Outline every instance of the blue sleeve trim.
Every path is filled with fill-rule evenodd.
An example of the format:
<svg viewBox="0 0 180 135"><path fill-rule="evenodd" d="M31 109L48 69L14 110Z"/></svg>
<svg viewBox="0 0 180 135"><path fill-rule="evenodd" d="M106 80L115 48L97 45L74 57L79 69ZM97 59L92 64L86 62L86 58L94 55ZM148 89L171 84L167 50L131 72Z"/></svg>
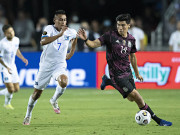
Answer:
<svg viewBox="0 0 180 135"><path fill-rule="evenodd" d="M50 37L46 35L42 35L44 36L41 36L41 38L46 37Z"/></svg>

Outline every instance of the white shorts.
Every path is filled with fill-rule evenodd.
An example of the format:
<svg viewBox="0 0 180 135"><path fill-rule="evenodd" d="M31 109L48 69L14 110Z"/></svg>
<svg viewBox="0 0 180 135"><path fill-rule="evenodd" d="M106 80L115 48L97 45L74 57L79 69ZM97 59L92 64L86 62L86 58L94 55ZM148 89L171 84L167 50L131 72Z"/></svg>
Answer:
<svg viewBox="0 0 180 135"><path fill-rule="evenodd" d="M61 75L63 74L67 76L67 72L66 68L56 68L55 70L43 71L39 71L37 74L36 80L35 81L34 88L41 90L44 90L47 86L49 83L51 79L51 78L55 79L56 82L57 80L57 78Z"/></svg>
<svg viewBox="0 0 180 135"><path fill-rule="evenodd" d="M1 72L3 83L19 83L20 81L17 70L16 66L15 65L12 69L11 67L11 73L13 74L9 74L8 70L4 67L2 67L2 71Z"/></svg>

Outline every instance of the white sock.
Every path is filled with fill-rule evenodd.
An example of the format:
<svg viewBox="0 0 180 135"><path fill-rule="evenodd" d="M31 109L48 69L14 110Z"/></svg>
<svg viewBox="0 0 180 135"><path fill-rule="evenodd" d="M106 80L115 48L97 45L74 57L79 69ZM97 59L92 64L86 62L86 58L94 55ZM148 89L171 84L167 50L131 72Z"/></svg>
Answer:
<svg viewBox="0 0 180 135"><path fill-rule="evenodd" d="M109 70L109 66L107 64L105 71L105 75L106 75L108 79L110 79Z"/></svg>
<svg viewBox="0 0 180 135"><path fill-rule="evenodd" d="M52 98L50 99L54 102L65 92L66 88L67 87L63 88L58 85L57 84L56 90Z"/></svg>
<svg viewBox="0 0 180 135"><path fill-rule="evenodd" d="M24 117L31 117L32 115L32 111L34 107L37 102L37 99L35 102L32 98L32 94L29 99L27 109L26 116Z"/></svg>
<svg viewBox="0 0 180 135"><path fill-rule="evenodd" d="M7 88L0 90L0 96L3 95L5 95L7 90Z"/></svg>
<svg viewBox="0 0 180 135"><path fill-rule="evenodd" d="M11 104L12 96L13 98L13 93L9 93L8 89L5 93L5 103L6 105Z"/></svg>

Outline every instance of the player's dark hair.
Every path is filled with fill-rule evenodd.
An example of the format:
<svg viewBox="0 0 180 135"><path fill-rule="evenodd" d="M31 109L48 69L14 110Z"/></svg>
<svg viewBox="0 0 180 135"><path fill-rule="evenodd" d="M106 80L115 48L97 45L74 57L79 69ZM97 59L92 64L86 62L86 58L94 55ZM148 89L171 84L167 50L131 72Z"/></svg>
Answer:
<svg viewBox="0 0 180 135"><path fill-rule="evenodd" d="M121 14L116 17L116 21L126 21L127 24L130 24L131 16L130 14Z"/></svg>
<svg viewBox="0 0 180 135"><path fill-rule="evenodd" d="M3 32L4 32L11 27L12 27L12 26L8 24L9 25L4 25L2 28Z"/></svg>
<svg viewBox="0 0 180 135"><path fill-rule="evenodd" d="M61 14L66 15L66 12L63 10L57 10L56 12L55 10L55 15Z"/></svg>

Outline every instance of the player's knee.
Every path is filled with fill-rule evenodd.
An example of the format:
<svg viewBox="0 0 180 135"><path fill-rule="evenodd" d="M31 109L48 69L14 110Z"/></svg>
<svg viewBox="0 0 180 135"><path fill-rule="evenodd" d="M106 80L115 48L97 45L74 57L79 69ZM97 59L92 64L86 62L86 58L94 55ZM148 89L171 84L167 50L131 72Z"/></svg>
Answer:
<svg viewBox="0 0 180 135"><path fill-rule="evenodd" d="M67 76L65 75L60 75L58 78L58 82L61 87L64 88L67 86L68 80Z"/></svg>
<svg viewBox="0 0 180 135"><path fill-rule="evenodd" d="M13 88L7 88L9 93L11 93L15 92L15 89Z"/></svg>
<svg viewBox="0 0 180 135"><path fill-rule="evenodd" d="M130 93L129 94L127 98L128 100L132 102L135 101L137 95L136 90L134 90Z"/></svg>
<svg viewBox="0 0 180 135"><path fill-rule="evenodd" d="M15 87L14 92L17 92L21 89L19 87Z"/></svg>
<svg viewBox="0 0 180 135"><path fill-rule="evenodd" d="M33 100L35 100L35 101L41 96L42 92L42 90L35 90L32 96Z"/></svg>
<svg viewBox="0 0 180 135"><path fill-rule="evenodd" d="M14 92L18 92L20 89L19 88L15 88Z"/></svg>

